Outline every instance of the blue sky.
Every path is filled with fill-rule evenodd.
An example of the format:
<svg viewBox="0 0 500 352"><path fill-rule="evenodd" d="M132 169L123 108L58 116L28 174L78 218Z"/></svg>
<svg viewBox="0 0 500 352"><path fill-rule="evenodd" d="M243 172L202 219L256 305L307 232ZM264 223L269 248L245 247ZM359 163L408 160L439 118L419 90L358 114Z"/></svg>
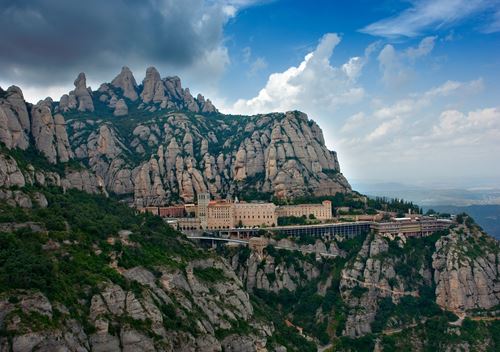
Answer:
<svg viewBox="0 0 500 352"><path fill-rule="evenodd" d="M184 85L211 98L223 113L249 114L296 109L304 111L323 128L328 146L337 151L343 171L349 179L476 187L500 185L500 0L353 0L349 1L249 0L165 0L143 1L119 0L77 2L58 0L0 0L0 31L5 34L0 59L0 86L20 85L28 101L35 101L49 95L55 99L71 89L74 78L80 70L86 72L89 83L95 90L102 81L110 81L123 65L131 67L138 81L142 80L146 66L155 65L163 75L180 75Z"/></svg>
<svg viewBox="0 0 500 352"><path fill-rule="evenodd" d="M232 112L253 113L268 109L298 108L305 111L323 127L328 145L338 151L341 164L348 177L362 180L389 181L457 186L499 185L500 181L500 133L500 118L498 108L500 100L500 36L498 32L498 2L478 1L383 1L374 7L372 1L283 1L270 2L243 9L225 27L226 44L231 54L231 64L221 80L221 106ZM350 82L336 73L324 80L315 77L309 82L305 75L288 80L292 87L304 89L298 96L279 92L284 86L278 87L268 102L258 98L258 91L266 87L270 75L285 72L291 67L297 67L308 53L313 52L327 33L335 33L341 40L334 48L328 64L311 70L310 75L328 76L329 69L338 70L351 59L358 57L363 61L359 74ZM363 90L358 96L348 96L351 89ZM244 104L234 107L234 101L239 99Z"/></svg>

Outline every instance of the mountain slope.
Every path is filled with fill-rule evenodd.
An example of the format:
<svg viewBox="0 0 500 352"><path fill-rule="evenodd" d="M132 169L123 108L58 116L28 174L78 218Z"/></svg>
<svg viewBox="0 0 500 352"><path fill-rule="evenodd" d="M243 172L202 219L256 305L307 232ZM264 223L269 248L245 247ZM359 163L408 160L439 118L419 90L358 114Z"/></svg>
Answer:
<svg viewBox="0 0 500 352"><path fill-rule="evenodd" d="M107 192L129 197L139 206L156 205L179 201L192 202L197 193L209 191L214 197L235 196L251 196L287 198L308 195L332 195L338 192L350 192L350 186L341 173L336 154L326 148L322 132L318 125L301 112L276 113L253 116L228 116L218 113L210 101L199 95L194 99L187 88L183 90L179 77L161 78L155 68L149 68L142 84L138 85L129 69L124 67L119 75L110 83L103 84L96 92L86 87L86 77L82 72L75 81L75 89L56 102L48 98L33 105L25 103L19 88L15 87L0 92L0 141L9 149L18 148L25 150L31 145L46 157L51 164L79 161L89 168Z"/></svg>
<svg viewBox="0 0 500 352"><path fill-rule="evenodd" d="M269 321L257 316L241 282L223 259L198 249L166 225L159 218L147 215L135 215L131 209L110 199L77 191L69 191L64 195L59 188L23 190L32 199L45 199L31 208L21 208L2 203L0 209L0 350L37 351L59 350L82 351L202 351L241 350L242 346L249 350L258 350L266 346L268 337L280 335Z"/></svg>

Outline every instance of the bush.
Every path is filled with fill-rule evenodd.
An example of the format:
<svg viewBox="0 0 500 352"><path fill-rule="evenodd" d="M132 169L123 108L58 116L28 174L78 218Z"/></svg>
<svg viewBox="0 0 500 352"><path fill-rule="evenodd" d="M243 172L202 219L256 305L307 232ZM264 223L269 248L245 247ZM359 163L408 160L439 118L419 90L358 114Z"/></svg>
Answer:
<svg viewBox="0 0 500 352"><path fill-rule="evenodd" d="M368 288L362 287L358 285L356 286L354 286L351 290L351 294L353 297L360 298L364 293L368 292Z"/></svg>
<svg viewBox="0 0 500 352"><path fill-rule="evenodd" d="M201 280L207 282L214 283L222 281L224 281L226 278L222 269L216 268L201 268L195 267L193 270L194 275Z"/></svg>

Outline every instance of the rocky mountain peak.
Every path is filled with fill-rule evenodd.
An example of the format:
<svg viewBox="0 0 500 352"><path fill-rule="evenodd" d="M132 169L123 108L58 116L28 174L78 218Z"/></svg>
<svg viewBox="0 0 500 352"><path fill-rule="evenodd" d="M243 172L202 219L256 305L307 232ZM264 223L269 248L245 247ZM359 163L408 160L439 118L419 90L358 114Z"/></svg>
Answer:
<svg viewBox="0 0 500 352"><path fill-rule="evenodd" d="M63 104L63 111L66 109L71 109L77 106L79 111L83 112L87 111L92 112L94 111L94 105L92 99L91 93L91 89L86 87L86 78L85 73L81 72L79 74L74 82L75 90L71 92L67 98L63 96L60 101L64 100L65 104Z"/></svg>
<svg viewBox="0 0 500 352"><path fill-rule="evenodd" d="M19 86L12 85L7 89L7 93L11 96L15 95L16 97L24 100L24 97L21 88L17 87Z"/></svg>
<svg viewBox="0 0 500 352"><path fill-rule="evenodd" d="M86 89L86 76L84 72L80 72L74 82L74 87L75 85L76 89L82 89L82 88Z"/></svg>
<svg viewBox="0 0 500 352"><path fill-rule="evenodd" d="M350 186L341 173L336 154L326 148L321 129L303 113L296 111L244 117L237 119L218 113L212 102L201 94L193 96L189 88L183 88L179 76L162 77L155 67L148 67L142 85L137 85L130 68L124 67L111 83L104 83L94 92L87 85L85 73L80 73L74 82L76 88L56 102L49 98L31 106L25 102L20 89L16 87L0 92L0 140L9 148L27 149L30 143L46 157L49 163L67 162L71 159L81 160L95 176L102 180L103 188L116 194L127 195L138 205L166 204L176 200L191 202L199 192L209 192L215 197L225 194L239 194L252 187L257 191L283 198L311 195L321 196L350 191Z"/></svg>
<svg viewBox="0 0 500 352"><path fill-rule="evenodd" d="M123 95L133 101L138 100L138 95L136 91L137 84L132 72L127 66L123 66L121 72L112 80L111 85L118 88L121 88L123 92Z"/></svg>
<svg viewBox="0 0 500 352"><path fill-rule="evenodd" d="M164 96L164 91L160 75L158 71L155 67L148 67L146 71L146 75L143 81L143 90L141 94L141 97L144 103L148 103L152 101L155 102L160 102L162 97Z"/></svg>

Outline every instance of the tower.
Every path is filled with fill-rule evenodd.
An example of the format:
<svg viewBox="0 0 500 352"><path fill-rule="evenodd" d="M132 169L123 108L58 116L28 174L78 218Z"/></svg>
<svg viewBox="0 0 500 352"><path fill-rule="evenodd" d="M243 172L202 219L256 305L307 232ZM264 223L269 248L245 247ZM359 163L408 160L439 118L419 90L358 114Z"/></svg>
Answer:
<svg viewBox="0 0 500 352"><path fill-rule="evenodd" d="M202 229L206 229L207 227L207 220L208 206L210 199L210 194L208 193L198 193L197 196L198 217L200 221Z"/></svg>

